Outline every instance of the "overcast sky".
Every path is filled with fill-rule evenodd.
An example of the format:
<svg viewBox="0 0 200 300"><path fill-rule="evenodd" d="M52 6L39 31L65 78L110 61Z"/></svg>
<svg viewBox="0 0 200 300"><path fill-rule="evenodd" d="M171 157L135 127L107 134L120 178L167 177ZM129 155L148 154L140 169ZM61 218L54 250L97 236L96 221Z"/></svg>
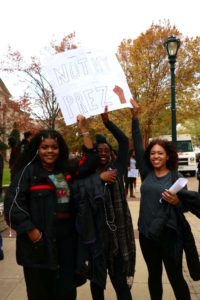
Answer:
<svg viewBox="0 0 200 300"><path fill-rule="evenodd" d="M116 52L118 46L123 38L129 38L134 39L147 30L151 26L152 22L156 23L165 19L169 19L171 25L175 25L184 36L194 37L200 34L199 0L182 1L180 0L170 0L166 1L158 0L141 0L137 1L131 0L102 0L100 1L92 0L7 0L2 0L0 6L1 11L0 16L0 54L1 56L7 52L8 44L14 49L19 50L24 56L38 55L36 56L45 55L45 47L48 47L52 39L60 40L64 36L74 31L76 32L77 42L86 47L103 48L110 47ZM7 78L0 74L11 93L15 93L14 89L11 85Z"/></svg>

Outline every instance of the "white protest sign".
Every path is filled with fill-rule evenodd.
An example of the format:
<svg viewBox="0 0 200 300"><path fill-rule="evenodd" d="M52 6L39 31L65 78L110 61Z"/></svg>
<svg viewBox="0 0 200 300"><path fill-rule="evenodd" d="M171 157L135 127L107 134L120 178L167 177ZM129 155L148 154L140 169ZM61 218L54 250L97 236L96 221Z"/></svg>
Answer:
<svg viewBox="0 0 200 300"><path fill-rule="evenodd" d="M48 58L44 66L52 86L54 90L66 124L69 125L76 122L76 116L80 114L84 115L86 118L92 116L100 114L103 112L106 105L108 106L108 111L116 110L122 108L131 107L130 100L132 97L124 74L115 54L111 52L86 50L81 48L82 49L75 49L54 55Z"/></svg>

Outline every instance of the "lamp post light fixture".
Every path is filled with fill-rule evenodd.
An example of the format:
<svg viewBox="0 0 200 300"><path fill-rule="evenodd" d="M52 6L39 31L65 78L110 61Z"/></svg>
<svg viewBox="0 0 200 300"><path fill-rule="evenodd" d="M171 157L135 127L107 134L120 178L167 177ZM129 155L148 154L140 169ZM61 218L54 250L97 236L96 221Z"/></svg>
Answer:
<svg viewBox="0 0 200 300"><path fill-rule="evenodd" d="M176 109L175 90L175 69L176 57L181 44L180 40L173 36L170 36L165 40L163 44L167 51L171 74L171 105L172 131L172 142L176 145L177 140L176 125Z"/></svg>

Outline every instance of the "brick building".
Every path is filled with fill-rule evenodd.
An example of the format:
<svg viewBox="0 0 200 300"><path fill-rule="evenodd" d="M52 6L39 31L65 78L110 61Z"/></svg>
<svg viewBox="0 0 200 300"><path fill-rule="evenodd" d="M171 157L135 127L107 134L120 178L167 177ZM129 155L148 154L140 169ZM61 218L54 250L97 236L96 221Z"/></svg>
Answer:
<svg viewBox="0 0 200 300"><path fill-rule="evenodd" d="M14 124L17 124L17 128L18 128L21 135L23 138L23 132L29 130L31 130L36 127L36 122L31 120L30 116L28 113L24 112L20 109L20 104L15 101L11 100L12 95L11 94L7 88L2 80L0 78L0 140L5 143L7 144L7 141L10 134L13 129Z"/></svg>

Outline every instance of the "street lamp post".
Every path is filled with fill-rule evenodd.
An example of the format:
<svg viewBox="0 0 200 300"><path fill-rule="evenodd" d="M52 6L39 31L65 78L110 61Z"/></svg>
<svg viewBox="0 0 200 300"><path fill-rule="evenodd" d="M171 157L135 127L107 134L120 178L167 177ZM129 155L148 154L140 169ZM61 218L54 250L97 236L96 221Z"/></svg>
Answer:
<svg viewBox="0 0 200 300"><path fill-rule="evenodd" d="M171 36L165 40L164 43L164 47L165 47L167 51L171 74L171 106L172 132L172 142L176 145L177 140L176 125L176 109L175 90L175 66L177 53L179 49L180 45L180 40L173 36Z"/></svg>

